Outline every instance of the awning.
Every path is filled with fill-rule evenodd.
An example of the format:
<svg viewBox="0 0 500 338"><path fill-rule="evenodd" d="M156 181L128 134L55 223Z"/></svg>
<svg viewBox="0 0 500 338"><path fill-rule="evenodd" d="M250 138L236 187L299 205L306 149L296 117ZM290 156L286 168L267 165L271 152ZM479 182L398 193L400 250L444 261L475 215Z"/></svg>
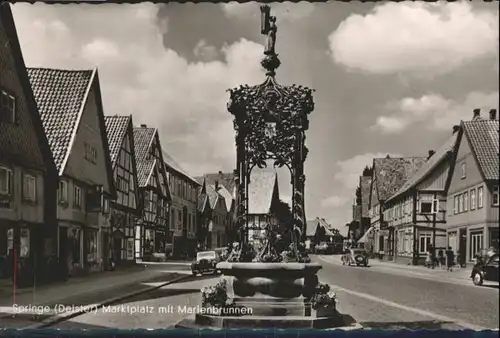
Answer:
<svg viewBox="0 0 500 338"><path fill-rule="evenodd" d="M357 242L358 243L367 243L374 238L375 229L374 227L370 227L365 233Z"/></svg>

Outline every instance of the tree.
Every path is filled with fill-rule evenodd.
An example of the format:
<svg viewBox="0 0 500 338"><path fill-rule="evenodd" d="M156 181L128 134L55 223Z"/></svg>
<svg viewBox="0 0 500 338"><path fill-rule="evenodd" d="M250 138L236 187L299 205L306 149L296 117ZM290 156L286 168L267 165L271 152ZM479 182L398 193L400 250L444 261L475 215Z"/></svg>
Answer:
<svg viewBox="0 0 500 338"><path fill-rule="evenodd" d="M290 208L289 204L281 200L278 200L273 207L272 213L277 219L280 225L279 233L283 234L286 230L286 228L291 227L294 221L293 215Z"/></svg>

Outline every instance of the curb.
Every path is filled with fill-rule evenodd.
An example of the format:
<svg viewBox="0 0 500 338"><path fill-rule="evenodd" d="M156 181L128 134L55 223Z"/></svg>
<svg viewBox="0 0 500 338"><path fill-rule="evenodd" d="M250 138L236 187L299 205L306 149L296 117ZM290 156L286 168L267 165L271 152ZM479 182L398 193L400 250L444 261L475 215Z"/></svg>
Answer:
<svg viewBox="0 0 500 338"><path fill-rule="evenodd" d="M182 280L191 277L191 275L184 275L161 284L157 286L147 288L142 290L136 291L123 295L110 299L103 301L95 305L97 309L107 306L111 305L119 301L133 297L141 294L150 292L168 285ZM47 328L56 324L70 319L81 315L88 311L82 310L81 311L73 312L67 315L63 315L59 316L55 315L48 318L39 323L22 328L22 330L40 329Z"/></svg>

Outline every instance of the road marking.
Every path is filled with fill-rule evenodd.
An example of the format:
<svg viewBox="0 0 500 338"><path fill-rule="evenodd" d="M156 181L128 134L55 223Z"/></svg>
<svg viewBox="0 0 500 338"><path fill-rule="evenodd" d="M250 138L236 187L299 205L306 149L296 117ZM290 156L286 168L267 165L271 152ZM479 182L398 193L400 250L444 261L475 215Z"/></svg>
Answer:
<svg viewBox="0 0 500 338"><path fill-rule="evenodd" d="M331 288L340 291L362 298L363 298L386 305L392 307L400 309L408 312L412 312L419 315L437 319L444 322L451 322L456 324L462 327L474 330L491 330L491 328L486 328L479 326L457 319L446 316L441 315L428 311L400 304L387 300L368 294L355 291L343 288L339 286L334 285L330 285Z"/></svg>

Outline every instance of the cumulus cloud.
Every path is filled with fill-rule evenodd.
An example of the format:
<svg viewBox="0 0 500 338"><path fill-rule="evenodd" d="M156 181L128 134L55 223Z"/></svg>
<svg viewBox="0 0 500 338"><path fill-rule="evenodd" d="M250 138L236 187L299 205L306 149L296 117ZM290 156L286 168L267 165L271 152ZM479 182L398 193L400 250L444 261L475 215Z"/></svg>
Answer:
<svg viewBox="0 0 500 338"><path fill-rule="evenodd" d="M386 116L381 116L377 118L376 122L371 128L382 133L389 134L396 134L402 132L415 123L424 122L422 126L428 129L439 130L446 130L457 124L462 120L470 120L472 116L472 110L476 108L482 109L485 115L491 109L498 109L499 93L495 92L487 94L479 92L473 92L466 96L464 100L459 102L445 98L440 95L434 94L425 95L420 98L406 98L388 103L386 107L390 113Z"/></svg>
<svg viewBox="0 0 500 338"><path fill-rule="evenodd" d="M212 61L218 58L218 51L216 47L211 45L208 45L206 41L204 40L200 40L195 47L193 51L194 55L204 61Z"/></svg>
<svg viewBox="0 0 500 338"><path fill-rule="evenodd" d="M352 210L349 206L349 202L353 200L355 196L355 190L359 183L359 177L366 166L371 166L374 158L382 158L387 156L387 153L364 153L342 161L337 162L335 174L333 175L334 183L336 189L335 193L323 199L320 205L324 208L328 208L332 216L328 220L337 228L342 230L344 225L352 220ZM390 154L391 157L402 157L398 154Z"/></svg>
<svg viewBox="0 0 500 338"><path fill-rule="evenodd" d="M344 206L346 206L350 199L346 196L341 196L333 195L321 201L321 206L325 208L329 208L330 207L336 208Z"/></svg>
<svg viewBox="0 0 500 338"><path fill-rule="evenodd" d="M429 4L424 2L390 2L375 7L373 11L366 15L353 14L343 21L329 37L329 44L333 60L351 69L377 74L387 74L403 72L422 75L421 73L447 73L469 62L489 56L498 56L498 41L499 33L498 12L474 10L471 4L463 2Z"/></svg>
<svg viewBox="0 0 500 338"><path fill-rule="evenodd" d="M263 47L256 43L243 39L220 49L223 61L188 62L175 51L164 47L162 34L168 34L168 19L158 20L159 5L148 3L135 5L105 5L97 6L85 5L53 6L42 4L13 4L13 12L26 64L31 67L45 67L69 69L77 69L98 67L100 76L105 114L133 115L135 124L146 124L159 128L161 140L166 150L174 155L182 153L185 169L193 175L220 170L230 170L234 164L234 133L230 114L225 110L228 97L226 89L244 83L258 83L264 80L259 62ZM206 54L212 48L200 42L200 47Z"/></svg>
<svg viewBox="0 0 500 338"><path fill-rule="evenodd" d="M272 8L272 15L276 16L280 20L292 22L298 20L308 17L314 10L314 4L307 2L301 2L297 3L273 3ZM241 19L256 18L254 17L260 16L259 3L251 2L241 4L236 2L230 2L228 3L222 4L222 7L226 15L226 16Z"/></svg>

